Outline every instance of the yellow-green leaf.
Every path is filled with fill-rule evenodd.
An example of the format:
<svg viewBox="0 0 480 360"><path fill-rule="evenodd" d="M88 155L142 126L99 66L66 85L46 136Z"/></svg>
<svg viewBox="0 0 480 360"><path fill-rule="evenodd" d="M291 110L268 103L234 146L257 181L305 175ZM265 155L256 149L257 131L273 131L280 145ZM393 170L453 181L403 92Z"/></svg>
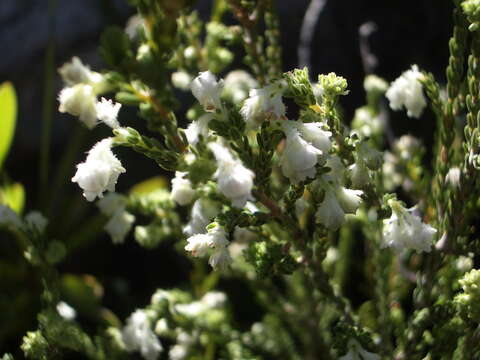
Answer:
<svg viewBox="0 0 480 360"><path fill-rule="evenodd" d="M10 82L6 82L0 85L0 170L10 148L14 133L16 124L17 102L15 91L13 86Z"/></svg>
<svg viewBox="0 0 480 360"><path fill-rule="evenodd" d="M139 183L138 183L131 188L130 193L133 194L147 194L159 189L167 189L168 187L168 182L165 178L161 176L156 176L158 177L153 177Z"/></svg>
<svg viewBox="0 0 480 360"><path fill-rule="evenodd" d="M23 185L19 183L15 183L11 184L5 185L0 188L0 203L8 206L18 214L21 214L23 210L25 202L25 191Z"/></svg>

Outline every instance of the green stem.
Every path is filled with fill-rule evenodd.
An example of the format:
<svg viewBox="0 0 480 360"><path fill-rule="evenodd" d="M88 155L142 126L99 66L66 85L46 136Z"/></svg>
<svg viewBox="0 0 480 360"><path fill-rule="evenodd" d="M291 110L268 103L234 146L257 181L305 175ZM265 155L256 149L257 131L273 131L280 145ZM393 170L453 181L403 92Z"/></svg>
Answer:
<svg viewBox="0 0 480 360"><path fill-rule="evenodd" d="M55 40L54 42L55 26L56 0L48 0L48 18L49 38L44 59L44 73L45 77L44 82L43 113L42 134L40 154L40 162L39 177L40 181L39 202L42 208L44 208L48 197L48 184L49 164L52 122L53 122L54 100L54 80L55 58Z"/></svg>

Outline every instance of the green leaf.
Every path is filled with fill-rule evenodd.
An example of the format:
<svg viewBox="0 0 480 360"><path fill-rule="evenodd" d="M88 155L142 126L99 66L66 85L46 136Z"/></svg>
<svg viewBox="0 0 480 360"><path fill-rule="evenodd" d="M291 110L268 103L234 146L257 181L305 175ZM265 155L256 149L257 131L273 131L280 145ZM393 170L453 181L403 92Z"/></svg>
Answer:
<svg viewBox="0 0 480 360"><path fill-rule="evenodd" d="M143 181L133 186L130 191L130 194L148 194L159 189L167 189L169 184L168 180L161 176L156 176Z"/></svg>
<svg viewBox="0 0 480 360"><path fill-rule="evenodd" d="M23 185L19 183L15 183L6 185L0 188L0 203L8 206L18 214L21 214L23 210L25 202L25 191ZM0 133L0 137L2 136Z"/></svg>
<svg viewBox="0 0 480 360"><path fill-rule="evenodd" d="M6 82L0 85L0 170L1 168L10 148L16 125L17 103L16 94L13 86L10 82Z"/></svg>

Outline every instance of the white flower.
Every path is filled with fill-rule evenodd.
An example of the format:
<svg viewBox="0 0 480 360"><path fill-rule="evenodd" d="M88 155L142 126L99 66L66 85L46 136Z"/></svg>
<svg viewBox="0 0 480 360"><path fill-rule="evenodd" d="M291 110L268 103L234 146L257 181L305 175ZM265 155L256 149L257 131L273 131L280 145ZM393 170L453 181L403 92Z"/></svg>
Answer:
<svg viewBox="0 0 480 360"><path fill-rule="evenodd" d="M132 16L128 19L124 30L128 37L133 40L138 36L139 32L142 28L145 29L145 24L144 19L139 15L137 14Z"/></svg>
<svg viewBox="0 0 480 360"><path fill-rule="evenodd" d="M30 231L34 231L40 234L44 233L46 227L48 223L48 220L38 211L31 211L26 215L24 220L26 228L30 230Z"/></svg>
<svg viewBox="0 0 480 360"><path fill-rule="evenodd" d="M312 145L302 138L292 121L287 121L283 126L286 137L286 145L281 160L282 171L285 176L289 178L291 182L295 184L306 179L315 177L316 171L315 166L318 161L318 156L323 154L323 152Z"/></svg>
<svg viewBox="0 0 480 360"><path fill-rule="evenodd" d="M458 188L460 184L461 172L461 171L458 167L454 167L450 169L449 170L445 178L445 181L453 188Z"/></svg>
<svg viewBox="0 0 480 360"><path fill-rule="evenodd" d="M345 212L346 213L355 213L359 206L362 200L360 196L364 193L359 190L348 189L340 186L336 193L338 201Z"/></svg>
<svg viewBox="0 0 480 360"><path fill-rule="evenodd" d="M216 291L209 291L211 292L207 292L202 298L201 301L206 307L210 309L222 307L226 302L226 296L224 293Z"/></svg>
<svg viewBox="0 0 480 360"><path fill-rule="evenodd" d="M386 92L388 88L388 83L383 79L375 75L367 75L364 80L364 81L363 85L366 92L373 92L380 93L382 94Z"/></svg>
<svg viewBox="0 0 480 360"><path fill-rule="evenodd" d="M113 129L116 129L120 127L119 123L117 119L119 111L122 105L119 103L113 103L112 100L108 100L102 97L100 102L96 102L96 117L107 125Z"/></svg>
<svg viewBox="0 0 480 360"><path fill-rule="evenodd" d="M347 346L348 346L349 350L345 355L339 358L339 360L379 360L381 359L379 355L369 352L362 348L360 344L354 339L350 339Z"/></svg>
<svg viewBox="0 0 480 360"><path fill-rule="evenodd" d="M370 108L365 106L360 108L356 109L353 120L351 125L353 129L357 132L363 137L378 136L382 134L384 128L384 124L379 116L375 116Z"/></svg>
<svg viewBox="0 0 480 360"><path fill-rule="evenodd" d="M59 67L59 72L64 82L68 86L74 86L78 84L86 84L92 86L97 92L104 91L106 85L102 75L96 72L90 70L88 66L84 65L78 57L73 57L70 63L65 63L60 69Z"/></svg>
<svg viewBox="0 0 480 360"><path fill-rule="evenodd" d="M199 234L206 233L206 227L217 214L218 214L219 210L212 202L206 199L197 199L192 206L190 220L186 227L183 229L184 233L190 236L195 234Z"/></svg>
<svg viewBox="0 0 480 360"><path fill-rule="evenodd" d="M226 247L230 243L227 239L225 230L221 227L215 224L216 225L208 229L208 234L197 234L192 236L187 239L188 244L186 245L185 250L192 252L192 255L196 257L201 257L205 255L210 248L222 248Z"/></svg>
<svg viewBox="0 0 480 360"><path fill-rule="evenodd" d="M150 328L150 322L146 312L142 310L137 310L127 319L127 323L122 332L122 339L128 352L139 351L144 358L148 360L156 360L163 348L159 340Z"/></svg>
<svg viewBox="0 0 480 360"><path fill-rule="evenodd" d="M125 196L115 193L108 193L107 195L98 201L97 204L102 214L110 217L109 221L105 224L104 229L110 236L114 244L123 243L127 235L130 231L135 220L135 216L126 211L127 199Z"/></svg>
<svg viewBox="0 0 480 360"><path fill-rule="evenodd" d="M186 136L189 144L195 146L198 142L200 136L207 138L209 131L208 123L214 118L212 114L208 113L203 115L196 120L191 123L185 131Z"/></svg>
<svg viewBox="0 0 480 360"><path fill-rule="evenodd" d="M184 316L192 318L198 317L201 314L206 310L204 304L203 304L199 301L194 301L194 302L183 304L176 304L174 307L175 311L179 313Z"/></svg>
<svg viewBox="0 0 480 360"><path fill-rule="evenodd" d="M161 318L163 319L158 320L155 326L155 333L161 336L167 334L170 330L170 328L166 319L165 318Z"/></svg>
<svg viewBox="0 0 480 360"><path fill-rule="evenodd" d="M216 249L210 257L209 259L209 263L212 267L212 268L216 270L217 269L224 270L228 268L232 262L232 258L231 258L227 247L222 247L217 249Z"/></svg>
<svg viewBox="0 0 480 360"><path fill-rule="evenodd" d="M260 89L253 89L249 91L249 96L245 101L240 111L249 128L251 129L255 129L265 120L275 120L285 116L285 106L282 100L282 89L276 84L272 84Z"/></svg>
<svg viewBox="0 0 480 360"><path fill-rule="evenodd" d="M119 208L113 215L107 223L104 228L104 229L110 236L114 244L118 244L124 242L127 235L130 231L135 220L135 216L124 210L125 209Z"/></svg>
<svg viewBox="0 0 480 360"><path fill-rule="evenodd" d="M343 180L346 169L342 161L339 156L335 155L330 155L327 159L325 166L331 169L327 174L327 175L322 176L325 178L334 183L340 184L343 183Z"/></svg>
<svg viewBox="0 0 480 360"><path fill-rule="evenodd" d="M190 86L191 90L193 94L197 99L203 107L205 111L209 112L213 112L217 109L221 109L221 103L220 96L222 91L223 85L223 80L217 81L216 77L209 71L201 72L192 82Z"/></svg>
<svg viewBox="0 0 480 360"><path fill-rule="evenodd" d="M391 218L383 220L383 236L384 240L383 247L389 246L399 250L410 248L419 252L423 251L430 252L433 241L433 238L437 230L421 221L420 217L414 214L415 208L407 209L402 206L398 201L393 200L389 200L388 203L392 210Z"/></svg>
<svg viewBox="0 0 480 360"><path fill-rule="evenodd" d="M60 316L66 320L74 320L76 317L76 310L66 303L62 301L57 304L56 309Z"/></svg>
<svg viewBox="0 0 480 360"><path fill-rule="evenodd" d="M64 113L68 113L75 116L78 116L80 120L87 128L91 129L96 126L97 122L96 101L96 95L93 90L92 86L84 84L78 84L74 86L62 89L59 95L59 112Z"/></svg>
<svg viewBox="0 0 480 360"><path fill-rule="evenodd" d="M256 81L250 74L243 70L235 70L230 72L229 72L225 78L224 85L224 89L223 94L231 99L233 103L238 104L247 98L250 90L258 85Z"/></svg>
<svg viewBox="0 0 480 360"><path fill-rule="evenodd" d="M184 177L188 174L184 172L180 172L176 171L175 178L172 179L171 184L172 184L171 197L175 202L182 206L191 203L195 195L195 191L192 187L191 181Z"/></svg>
<svg viewBox="0 0 480 360"><path fill-rule="evenodd" d="M406 108L408 117L412 117L419 118L423 111L427 103L422 90L422 85L419 80L423 79L423 75L419 70L417 66L413 65L410 70L405 71L403 74L392 83L386 93L386 97L390 100L390 107L394 110L401 110L402 106Z"/></svg>
<svg viewBox="0 0 480 360"><path fill-rule="evenodd" d="M85 162L78 165L76 175L72 178L72 182L77 182L83 190L83 194L88 201L93 201L97 196L102 199L104 191L115 191L115 187L119 175L125 171L120 162L111 151L112 142L112 138L106 138L96 144L89 152Z"/></svg>
<svg viewBox="0 0 480 360"><path fill-rule="evenodd" d="M333 134L329 131L324 130L321 128L325 125L319 122L311 123L303 123L297 120L296 126L300 132L303 139L310 143L318 149L322 151L323 155L326 155L330 151L332 144L330 139Z"/></svg>
<svg viewBox="0 0 480 360"><path fill-rule="evenodd" d="M357 159L357 161L349 167L350 175L351 175L352 185L355 188L362 188L369 184L371 181L370 175L367 167L363 160Z"/></svg>
<svg viewBox="0 0 480 360"><path fill-rule="evenodd" d="M215 157L217 162L217 170L214 175L217 180L218 190L225 196L231 200L234 207L243 208L248 200L252 200L253 198L251 192L253 185L253 181L255 174L244 166L240 160L234 159L229 150L225 147L217 143L210 143L209 146Z"/></svg>
<svg viewBox="0 0 480 360"><path fill-rule="evenodd" d="M192 81L192 78L187 72L183 71L172 72L171 79L172 83L175 87L185 91L189 89Z"/></svg>
<svg viewBox="0 0 480 360"><path fill-rule="evenodd" d="M232 261L228 249L229 242L226 236L227 235L224 229L216 223L214 223L208 227L208 234L197 234L192 236L187 239L188 244L186 245L185 250L190 251L194 257L201 257L207 254L210 248L214 250L209 259L209 264L215 269L219 268L223 270L229 266Z"/></svg>
<svg viewBox="0 0 480 360"><path fill-rule="evenodd" d="M409 160L417 154L421 150L422 144L420 140L411 135L403 135L395 142L394 147L395 150L403 160Z"/></svg>
<svg viewBox="0 0 480 360"><path fill-rule="evenodd" d="M186 346L178 344L176 344L170 348L169 353L169 359L172 360L182 360L186 358L188 354L188 350Z"/></svg>
<svg viewBox="0 0 480 360"><path fill-rule="evenodd" d="M0 226L12 226L18 229L22 228L23 226L22 220L20 218L11 208L5 205L1 204L0 205Z"/></svg>
<svg viewBox="0 0 480 360"><path fill-rule="evenodd" d="M345 213L335 195L330 189L325 192L325 197L323 201L319 207L315 215L318 222L323 225L327 228L331 230L337 230L345 221Z"/></svg>
<svg viewBox="0 0 480 360"><path fill-rule="evenodd" d="M197 234L190 236L187 240L188 244L185 246L185 250L191 252L193 257L201 257L205 256L210 248L210 243L211 237L207 234Z"/></svg>
<svg viewBox="0 0 480 360"><path fill-rule="evenodd" d="M96 205L100 209L101 213L107 216L112 216L120 208L125 209L127 204L127 200L126 196L116 193L112 192L107 194L102 198L97 201Z"/></svg>

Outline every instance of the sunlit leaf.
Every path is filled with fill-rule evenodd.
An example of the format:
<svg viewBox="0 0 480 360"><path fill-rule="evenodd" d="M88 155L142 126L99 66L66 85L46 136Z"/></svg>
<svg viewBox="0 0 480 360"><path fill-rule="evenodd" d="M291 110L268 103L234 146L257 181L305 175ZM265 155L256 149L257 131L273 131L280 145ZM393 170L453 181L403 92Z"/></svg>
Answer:
<svg viewBox="0 0 480 360"><path fill-rule="evenodd" d="M158 176L157 177L153 177L139 183L135 185L131 188L130 193L135 194L147 194L159 189L166 189L168 186L168 182L164 177Z"/></svg>
<svg viewBox="0 0 480 360"><path fill-rule="evenodd" d="M0 170L1 168L10 148L14 133L16 124L17 102L15 91L13 86L10 82L6 82L0 85Z"/></svg>
<svg viewBox="0 0 480 360"><path fill-rule="evenodd" d="M16 213L21 214L23 210L25 202L25 191L23 185L19 183L13 183L0 187L0 203L8 206L16 212Z"/></svg>

